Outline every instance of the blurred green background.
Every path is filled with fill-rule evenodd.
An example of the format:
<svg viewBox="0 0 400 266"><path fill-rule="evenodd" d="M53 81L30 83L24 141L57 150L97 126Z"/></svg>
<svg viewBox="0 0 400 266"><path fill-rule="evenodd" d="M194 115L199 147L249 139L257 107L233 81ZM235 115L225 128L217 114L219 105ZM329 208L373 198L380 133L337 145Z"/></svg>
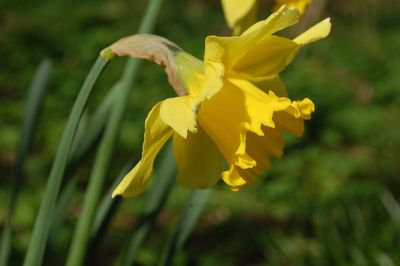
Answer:
<svg viewBox="0 0 400 266"><path fill-rule="evenodd" d="M396 0L328 0L317 20L330 16L334 25L329 38L306 47L283 74L291 99L311 98L317 107L302 139L288 138L284 157L273 161L271 169L252 186L234 194L221 182L214 190L203 214L178 259L179 265L400 265L400 50L400 2ZM27 1L0 1L0 225L4 223L9 179L15 160L15 149L30 81L40 61L47 56L52 62L51 79L26 166L14 224L14 240L11 260L12 266L21 264L52 161L69 112L82 82L100 50L120 38L136 31L147 3L143 0L83 1ZM219 0L165 0L155 31L180 45L185 50L201 58L205 36L212 34L229 35ZM145 115L157 101L174 95L161 68L144 61L130 100L117 150L107 182L108 188L129 157L139 160ZM135 227L144 196L123 201L99 248L90 257L92 265L109 265L124 247ZM177 185L159 217L147 243L137 258L137 265L155 265L190 191ZM65 220L46 255L45 264L64 260L80 208L95 149L75 173L79 185L68 202ZM126 60L117 58L108 67L98 83L90 101L89 110L94 110L121 74ZM270 13L271 1L262 5L264 18ZM316 22L315 13L311 12L304 23Z"/></svg>

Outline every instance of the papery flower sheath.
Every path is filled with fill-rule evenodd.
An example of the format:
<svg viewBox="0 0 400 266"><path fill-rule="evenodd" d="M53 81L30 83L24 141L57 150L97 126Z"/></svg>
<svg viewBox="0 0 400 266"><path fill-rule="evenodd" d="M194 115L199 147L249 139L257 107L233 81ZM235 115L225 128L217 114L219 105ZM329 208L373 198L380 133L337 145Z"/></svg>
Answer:
<svg viewBox="0 0 400 266"><path fill-rule="evenodd" d="M233 31L233 35L239 35L255 22L257 19L258 8L259 4L259 0L221 0L222 6L226 20L228 25ZM285 5L289 7L296 8L299 10L300 14L303 14L308 4L312 3L312 0L275 0L274 11L278 10L281 6Z"/></svg>
<svg viewBox="0 0 400 266"><path fill-rule="evenodd" d="M288 131L300 137L304 130L304 120L310 119L315 107L309 98L298 101L293 101L289 99L279 74L293 59L301 47L325 37L329 34L331 25L329 19L324 20L292 40L274 35L273 34L296 23L300 16L297 10L284 6L268 18L253 25L241 35L236 37L208 36L205 41L205 52L203 61L188 54L172 43L160 37L145 35L136 35L125 38L103 50L102 55L127 55L149 59L165 67L171 84L180 96L161 101L154 106L146 118L142 159L125 177L114 191L112 196L121 195L125 197L138 195L145 189L152 171L154 161L159 151L169 138L173 136L174 154L178 168L177 181L188 188L205 188L214 185L221 177L234 191L250 183L265 170L270 167L270 157L279 157L283 154L284 143L281 133ZM141 43L146 38L155 40L153 45ZM146 50L137 52L138 48ZM182 94L182 88L187 92Z"/></svg>

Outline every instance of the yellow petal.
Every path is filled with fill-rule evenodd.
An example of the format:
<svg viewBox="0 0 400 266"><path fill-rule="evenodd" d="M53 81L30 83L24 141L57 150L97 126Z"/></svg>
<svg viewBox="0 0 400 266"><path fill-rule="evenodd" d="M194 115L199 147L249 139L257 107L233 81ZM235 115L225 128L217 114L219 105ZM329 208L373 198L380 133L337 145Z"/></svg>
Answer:
<svg viewBox="0 0 400 266"><path fill-rule="evenodd" d="M118 195L125 197L133 197L143 192L147 185L153 168L154 161L158 153L167 140L169 139L173 132L159 117L160 107L161 103L159 101L153 108L148 115L145 124L144 145L143 143L142 157L138 164L128 173L113 192L112 196L114 197Z"/></svg>
<svg viewBox="0 0 400 266"><path fill-rule="evenodd" d="M281 30L291 26L297 23L300 17L299 11L294 8L290 8L286 6L282 6L281 8L266 19L257 23L252 26L241 35L241 37L245 37L250 38L254 41L257 41L257 38L268 35L271 35Z"/></svg>
<svg viewBox="0 0 400 266"><path fill-rule="evenodd" d="M177 179L179 183L189 188L196 189L211 187L221 178L221 173L223 170L224 161L220 152L212 141L200 127L197 134L189 133L186 139L177 134L174 135L174 153L178 168L178 174Z"/></svg>
<svg viewBox="0 0 400 266"><path fill-rule="evenodd" d="M205 75L206 79L204 80L202 92L202 96L209 99L217 93L219 92L223 85L223 79L225 71L225 67L221 60L223 58L225 51L224 47L218 42L214 41L217 36L207 36L205 43L205 50L204 57Z"/></svg>
<svg viewBox="0 0 400 266"><path fill-rule="evenodd" d="M206 64L206 68L205 71L207 78L204 82L203 85L202 95L201 96L203 101L205 97L206 98L209 99L219 92L223 85L224 65L221 63L217 63L213 62L213 63Z"/></svg>
<svg viewBox="0 0 400 266"><path fill-rule="evenodd" d="M298 47L298 44L286 38L275 36L266 36L253 45L244 55L233 62L232 69L237 72L256 77L267 76L271 76L279 74L292 60Z"/></svg>
<svg viewBox="0 0 400 266"><path fill-rule="evenodd" d="M307 44L318 40L325 37L329 34L331 25L329 19L324 20L299 36L292 41L286 38L271 35L272 34L296 23L300 16L298 10L282 6L278 11L265 20L255 24L246 31L240 37L225 37L209 36L206 40L206 50L210 56L214 61L218 61L223 63L225 67L225 73L237 72L251 80L264 78L268 76L276 76L292 61L301 47Z"/></svg>
<svg viewBox="0 0 400 266"><path fill-rule="evenodd" d="M297 23L299 16L297 9L291 9L284 6L265 20L257 23L252 26L239 37L225 37L209 36L206 40L206 50L213 51L219 50L220 58L224 64L227 70L233 68L238 61L242 59L245 60L249 60L249 58L254 58L263 57L266 53L268 55L270 46L266 46L267 42L263 39L270 37L274 33L285 28ZM290 40L284 39L288 41L288 44L285 44L285 49L291 44ZM280 45L280 43L278 44L276 40L275 45ZM264 60L262 64L265 64Z"/></svg>
<svg viewBox="0 0 400 266"><path fill-rule="evenodd" d="M164 123L172 128L176 132L184 138L187 138L188 131L195 132L197 131L196 114L197 110L196 110L199 99L189 95L186 96L171 98L165 100L161 102L160 111L160 117Z"/></svg>
<svg viewBox="0 0 400 266"><path fill-rule="evenodd" d="M230 28L234 28L237 23L250 13L252 9L256 4L257 0L222 0L222 5L225 16L225 17Z"/></svg>
<svg viewBox="0 0 400 266"><path fill-rule="evenodd" d="M240 169L233 165L231 165L229 170L226 171L222 173L222 177L225 183L229 185L232 189L232 190L236 191L238 190L245 185L247 185L255 181L250 177L243 174L244 173L240 171Z"/></svg>
<svg viewBox="0 0 400 266"><path fill-rule="evenodd" d="M324 20L315 25L294 39L293 41L300 45L306 45L306 44L314 42L326 37L329 35L331 29L331 25L330 18L328 18Z"/></svg>
<svg viewBox="0 0 400 266"><path fill-rule="evenodd" d="M274 36L267 36L258 41L244 56L240 58L233 59L229 62L232 64L231 68L235 71L240 73L250 79L262 79L263 77L276 75L283 71L287 65L291 63L301 47L305 45L325 37L329 34L331 26L330 20L328 18L314 26L296 38L292 41L285 38Z"/></svg>
<svg viewBox="0 0 400 266"><path fill-rule="evenodd" d="M262 38L255 44L240 58L236 58L236 60L231 60L233 70L251 77L251 76L256 78L273 75L276 75L283 71L288 64L291 63L294 58L301 47L305 45L316 41L326 37L329 34L331 26L330 19L328 18L314 26L296 38L292 41L283 37L273 36L267 36Z"/></svg>
<svg viewBox="0 0 400 266"><path fill-rule="evenodd" d="M299 137L303 134L304 130L304 120L309 120L311 117L311 113L315 111L314 105L310 99L306 98L301 101L296 101L292 102L290 106L286 109L284 111L275 113L273 118L276 124L281 128L287 131L292 132L295 136Z"/></svg>

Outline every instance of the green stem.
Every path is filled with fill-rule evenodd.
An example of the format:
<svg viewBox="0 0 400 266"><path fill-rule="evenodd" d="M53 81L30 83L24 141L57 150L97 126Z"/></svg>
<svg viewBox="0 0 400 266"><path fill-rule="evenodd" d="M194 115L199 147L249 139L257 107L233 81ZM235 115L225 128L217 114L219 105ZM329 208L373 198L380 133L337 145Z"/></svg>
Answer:
<svg viewBox="0 0 400 266"><path fill-rule="evenodd" d="M62 136L48 180L39 210L35 223L25 259L24 264L26 266L36 266L42 264L43 256L50 229L51 225L51 218L55 208L55 206L62 179L68 160L75 133L89 97L95 83L105 66L107 62L99 56L85 80L80 90L77 98L72 109L66 126Z"/></svg>
<svg viewBox="0 0 400 266"><path fill-rule="evenodd" d="M131 88L139 66L139 61L135 59L129 59L124 71L121 82L121 87L116 98L113 109L100 144L99 150L97 152L93 168L84 200L82 212L78 221L77 227L74 233L67 260L67 265L72 266L82 265L88 244L88 240L90 235L97 204L99 201L103 185L110 163L115 145L117 141L119 131L123 116L125 112L131 92ZM152 31L163 0L152 0L149 4L139 30L140 34Z"/></svg>

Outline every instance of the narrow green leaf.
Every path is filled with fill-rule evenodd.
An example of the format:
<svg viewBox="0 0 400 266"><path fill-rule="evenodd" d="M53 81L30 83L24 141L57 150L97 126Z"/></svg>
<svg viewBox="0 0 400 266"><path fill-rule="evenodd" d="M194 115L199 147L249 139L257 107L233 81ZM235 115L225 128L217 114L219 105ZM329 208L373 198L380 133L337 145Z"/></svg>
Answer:
<svg viewBox="0 0 400 266"><path fill-rule="evenodd" d="M57 205L52 226L50 238L50 242L54 243L56 241L57 235L62 226L66 214L65 209L76 188L76 179L74 176L74 172L77 168L86 158L86 156L97 142L103 131L105 125L117 91L119 87L117 82L106 95L100 105L93 114L88 115L88 111L84 113L79 123L77 131L73 142L71 154L71 159L68 164L65 176L69 177L62 189Z"/></svg>
<svg viewBox="0 0 400 266"><path fill-rule="evenodd" d="M110 165L113 151L118 138L118 135L121 124L130 96L132 85L136 76L140 61L135 59L129 59L124 71L121 81L121 87L115 100L113 108L97 153L84 200L82 212L75 230L67 259L67 265L72 266L77 266L82 265L88 244L88 241L97 206L100 196L105 178ZM147 9L139 30L140 33L144 33L151 32L153 28L161 6L162 0L151 0Z"/></svg>
<svg viewBox="0 0 400 266"><path fill-rule="evenodd" d="M59 232L61 231L63 222L66 215L65 211L68 205L70 199L73 195L76 190L75 190L77 182L77 178L70 178L67 183L63 187L62 193L59 194L61 194L57 202L57 205L53 215L49 242L49 248L50 248L54 247L57 241L57 237Z"/></svg>
<svg viewBox="0 0 400 266"><path fill-rule="evenodd" d="M75 133L89 97L95 83L105 66L107 62L99 56L85 80L80 90L77 98L72 109L66 126L61 139L49 177L35 223L24 262L24 265L31 266L41 265L45 248L51 225L51 219L49 219L55 210L55 206L63 175L68 161L69 156Z"/></svg>
<svg viewBox="0 0 400 266"><path fill-rule="evenodd" d="M127 248L123 253L121 265L126 266L132 265L137 254L137 253L144 243L153 224L160 211L165 204L175 182L176 166L173 154L172 145L169 145L161 164L155 175L156 178L153 182L148 192L141 216L140 216L138 225L135 229Z"/></svg>
<svg viewBox="0 0 400 266"><path fill-rule="evenodd" d="M82 139L84 139L89 128L89 115L87 111L87 109L83 114L79 122L78 127L75 134L70 154L71 154L71 158L68 163L67 165L67 169L72 167L71 166L71 161L76 158L76 156L82 149L82 145L87 143L82 142ZM85 148L84 146L83 149Z"/></svg>
<svg viewBox="0 0 400 266"><path fill-rule="evenodd" d="M8 205L6 220L3 228L0 251L0 266L6 266L8 263L8 258L11 247L12 225L12 220L15 208L17 204L17 198L21 181L21 175L26 157L33 138L34 127L38 118L40 109L41 109L46 89L48 83L51 64L49 60L44 59L37 69L29 89L29 92L22 122L20 138L16 151L16 162L11 175Z"/></svg>
<svg viewBox="0 0 400 266"><path fill-rule="evenodd" d="M160 260L158 265L170 265L176 253L179 252L190 234L201 213L210 194L211 189L204 189L200 190L194 190L191 194L189 198L186 206L182 215L174 232L168 241L164 249Z"/></svg>

